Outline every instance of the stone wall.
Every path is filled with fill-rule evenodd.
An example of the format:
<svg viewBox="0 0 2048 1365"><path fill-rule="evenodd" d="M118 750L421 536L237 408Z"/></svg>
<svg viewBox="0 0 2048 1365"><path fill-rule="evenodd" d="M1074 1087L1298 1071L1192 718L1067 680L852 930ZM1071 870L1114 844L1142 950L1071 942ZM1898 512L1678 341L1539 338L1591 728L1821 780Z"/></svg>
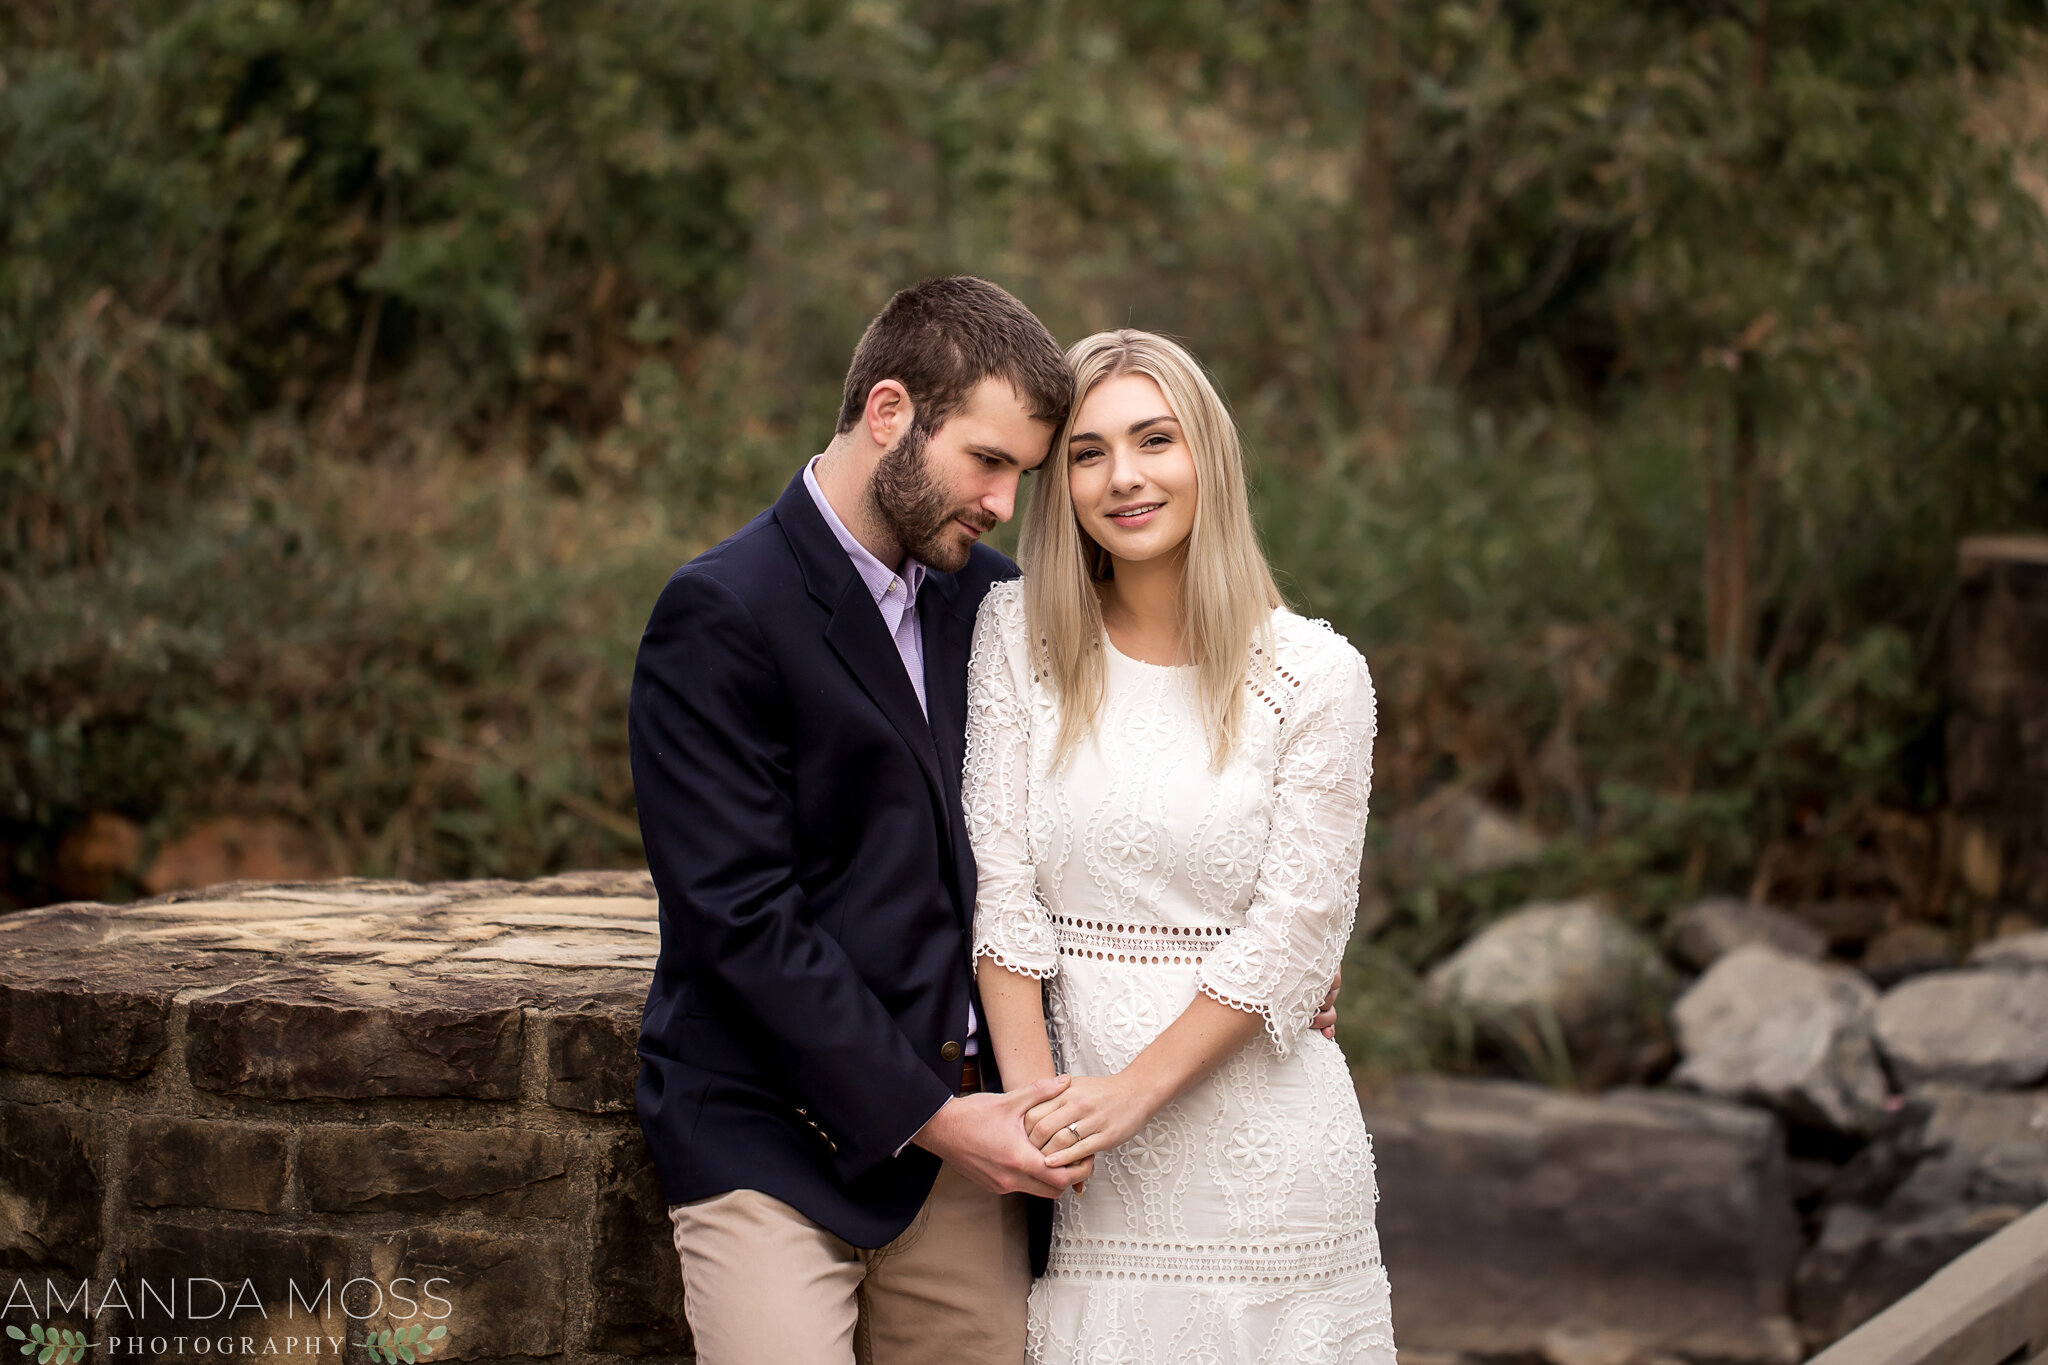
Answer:
<svg viewBox="0 0 2048 1365"><path fill-rule="evenodd" d="M1947 750L1947 777L1954 818L1956 867L1966 889L1988 916L2007 906L2048 922L2048 536L1977 537L1963 542L1959 555L1960 589L1950 633Z"/></svg>
<svg viewBox="0 0 2048 1365"><path fill-rule="evenodd" d="M73 904L0 918L0 1284L10 1288L5 1324L88 1328L94 1365L133 1356L214 1361L227 1356L364 1361L370 1331L418 1325L433 1360L542 1357L563 1363L691 1358L667 1223L631 1108L638 1017L658 939L652 890L644 874L579 874L535 883L234 885L118 908Z"/></svg>
<svg viewBox="0 0 2048 1365"><path fill-rule="evenodd" d="M0 1325L85 1329L96 1365L139 1355L155 1360L373 1361L362 1342L375 1330L445 1327L430 1360L679 1361L691 1358L663 1205L632 1113L634 1038L659 935L647 877L607 872L528 883L232 885L119 907L75 903L0 917ZM1754 908L1687 919L1718 956L1676 1010L1683 1088L1571 1094L1506 1080L1411 1077L1362 1096L1375 1147L1397 1335L1408 1360L1613 1365L1684 1360L1792 1365L2048 1194L2048 1027L2014 1015L2048 999L2048 932L1988 944L1968 968L1909 977L1882 997L1845 967L1790 955L1801 941ZM1516 923L1557 921L1554 907L1502 922L1466 951L1517 943L1518 990L1541 984L1544 938L1516 937ZM1783 1009L1827 1047L1785 1052ZM1879 1056L1907 1088L1889 1094Z"/></svg>

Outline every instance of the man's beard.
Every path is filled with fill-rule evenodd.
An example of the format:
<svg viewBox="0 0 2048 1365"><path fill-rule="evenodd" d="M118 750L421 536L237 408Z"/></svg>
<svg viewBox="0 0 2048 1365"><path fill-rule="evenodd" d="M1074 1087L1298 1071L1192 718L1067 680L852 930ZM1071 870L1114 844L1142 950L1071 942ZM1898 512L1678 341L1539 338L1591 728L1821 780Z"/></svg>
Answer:
<svg viewBox="0 0 2048 1365"><path fill-rule="evenodd" d="M930 433L914 421L902 440L880 456L868 489L875 514L909 557L939 572L954 573L965 566L973 545L961 544L952 524L957 520L980 525L984 532L995 524L974 508L954 506L946 489L933 478L924 456Z"/></svg>

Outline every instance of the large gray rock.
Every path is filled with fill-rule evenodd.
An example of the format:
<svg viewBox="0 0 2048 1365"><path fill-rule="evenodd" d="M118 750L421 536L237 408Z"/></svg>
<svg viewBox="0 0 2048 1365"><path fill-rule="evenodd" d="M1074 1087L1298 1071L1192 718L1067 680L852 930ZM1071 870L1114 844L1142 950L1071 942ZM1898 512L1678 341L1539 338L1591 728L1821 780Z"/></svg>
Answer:
<svg viewBox="0 0 2048 1365"><path fill-rule="evenodd" d="M1799 1243L1777 1121L1762 1111L1679 1094L1619 1091L1594 1099L1515 1082L1414 1077L1361 1097L1373 1139L1380 1190L1377 1224L1393 1284L1396 1339L1407 1352L1534 1358L1561 1326L1657 1352L1721 1361L1789 1362L1798 1359L1798 1341L1787 1311L1787 1284Z"/></svg>
<svg viewBox="0 0 2048 1365"><path fill-rule="evenodd" d="M1681 1084L1722 1097L1766 1104L1798 1121L1849 1133L1868 1132L1881 1112L1888 1088L1870 1037L1870 1019L1878 993L1851 969L1801 960L1768 946L1750 945L1736 949L1719 960L1678 1002L1672 1013L1683 1060L1674 1078Z"/></svg>
<svg viewBox="0 0 2048 1365"><path fill-rule="evenodd" d="M1802 1260L1795 1278L1795 1301L1812 1350L1846 1333L1924 1281L1929 1274L2048 1198L2048 1093L1985 1092L1957 1086L1930 1086L1909 1097L1910 1129L1896 1136L1914 1153L1907 1169L1824 1209L1819 1240Z"/></svg>
<svg viewBox="0 0 2048 1365"><path fill-rule="evenodd" d="M1993 1087L2028 1086L2048 1077L2048 971L1966 970L1933 973L1909 979L1885 994L1877 1005L1873 1022L1878 1045L1902 1085L1942 1081Z"/></svg>
<svg viewBox="0 0 2048 1365"><path fill-rule="evenodd" d="M1543 838L1525 822L1469 791L1459 790L1440 794L1397 822L1394 839L1395 852L1404 863L1430 865L1458 879L1478 877L1529 865L1539 859L1545 846Z"/></svg>
<svg viewBox="0 0 2048 1365"><path fill-rule="evenodd" d="M1827 940L1821 932L1787 912L1769 906L1728 897L1711 897L1695 903L1675 918L1667 940L1669 949L1678 960L1695 971L1704 970L1733 949L1753 943L1767 944L1795 957L1818 960L1826 952Z"/></svg>
<svg viewBox="0 0 2048 1365"><path fill-rule="evenodd" d="M1599 1084L1636 1072L1660 1031L1662 1006L1673 987L1669 972L1647 941L1596 900L1527 905L1485 929L1429 974L1429 987L1439 1002L1468 1011L1486 1032L1531 1062L1557 1070L1556 1044L1562 1042L1578 1080Z"/></svg>
<svg viewBox="0 0 2048 1365"><path fill-rule="evenodd" d="M1932 1209L1961 1203L2031 1207L2048 1201L2048 1092L1987 1092L1959 1086L1931 1085L1913 1095L1931 1109L1921 1138L1927 1153L1894 1198L1911 1201L1915 1208Z"/></svg>
<svg viewBox="0 0 2048 1365"><path fill-rule="evenodd" d="M2048 929L1995 939L1981 944L1972 952L1969 961L1972 966L1998 967L2020 969L2035 968L2048 969Z"/></svg>

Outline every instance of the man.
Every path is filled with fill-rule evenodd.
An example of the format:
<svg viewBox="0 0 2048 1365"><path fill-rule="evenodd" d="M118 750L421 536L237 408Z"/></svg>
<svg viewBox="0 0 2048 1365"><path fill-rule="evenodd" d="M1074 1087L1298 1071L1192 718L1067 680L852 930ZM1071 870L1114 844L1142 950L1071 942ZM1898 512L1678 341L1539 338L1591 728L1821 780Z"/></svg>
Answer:
<svg viewBox="0 0 2048 1365"><path fill-rule="evenodd" d="M638 1110L671 1210L696 1348L706 1362L930 1361L1021 1361L1028 1272L1023 1195L1055 1196L1088 1172L1052 1170L1026 1139L1021 1115L1064 1080L1006 1097L978 1038L969 946L975 877L960 805L969 640L981 597L1016 568L977 537L1012 514L1021 475L1044 460L1067 407L1071 384L1056 342L1020 302L984 280L935 279L898 294L871 324L853 356L835 438L770 509L667 583L641 642L631 697L630 737L637 801L660 906L662 947L643 1022Z"/></svg>
<svg viewBox="0 0 2048 1365"><path fill-rule="evenodd" d="M1025 1137L1024 1112L1066 1086L1062 1076L1007 1097L980 1038L970 950L975 874L961 807L968 653L976 611L989 588L1018 570L977 539L1013 513L1021 475L1042 463L1065 416L1072 385L1058 345L1021 302L985 280L950 277L899 292L863 333L847 375L836 435L767 512L672 576L653 611L639 650L630 703L630 749L645 848L660 900L661 950L644 1015L637 1108L668 1201L698 1356L709 1365L1022 1361L1031 1263L1043 1264L1052 1197L1088 1178L1089 1164L1053 1169Z"/></svg>

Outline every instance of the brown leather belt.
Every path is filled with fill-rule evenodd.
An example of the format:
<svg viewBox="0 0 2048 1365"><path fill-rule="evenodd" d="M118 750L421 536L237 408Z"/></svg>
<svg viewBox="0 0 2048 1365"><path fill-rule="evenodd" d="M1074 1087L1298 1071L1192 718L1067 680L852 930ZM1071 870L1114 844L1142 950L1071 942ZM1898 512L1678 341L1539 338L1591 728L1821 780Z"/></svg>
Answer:
<svg viewBox="0 0 2048 1365"><path fill-rule="evenodd" d="M980 1073L977 1057L969 1056L962 1060L961 1080L958 1095L967 1095L979 1093L981 1089Z"/></svg>

